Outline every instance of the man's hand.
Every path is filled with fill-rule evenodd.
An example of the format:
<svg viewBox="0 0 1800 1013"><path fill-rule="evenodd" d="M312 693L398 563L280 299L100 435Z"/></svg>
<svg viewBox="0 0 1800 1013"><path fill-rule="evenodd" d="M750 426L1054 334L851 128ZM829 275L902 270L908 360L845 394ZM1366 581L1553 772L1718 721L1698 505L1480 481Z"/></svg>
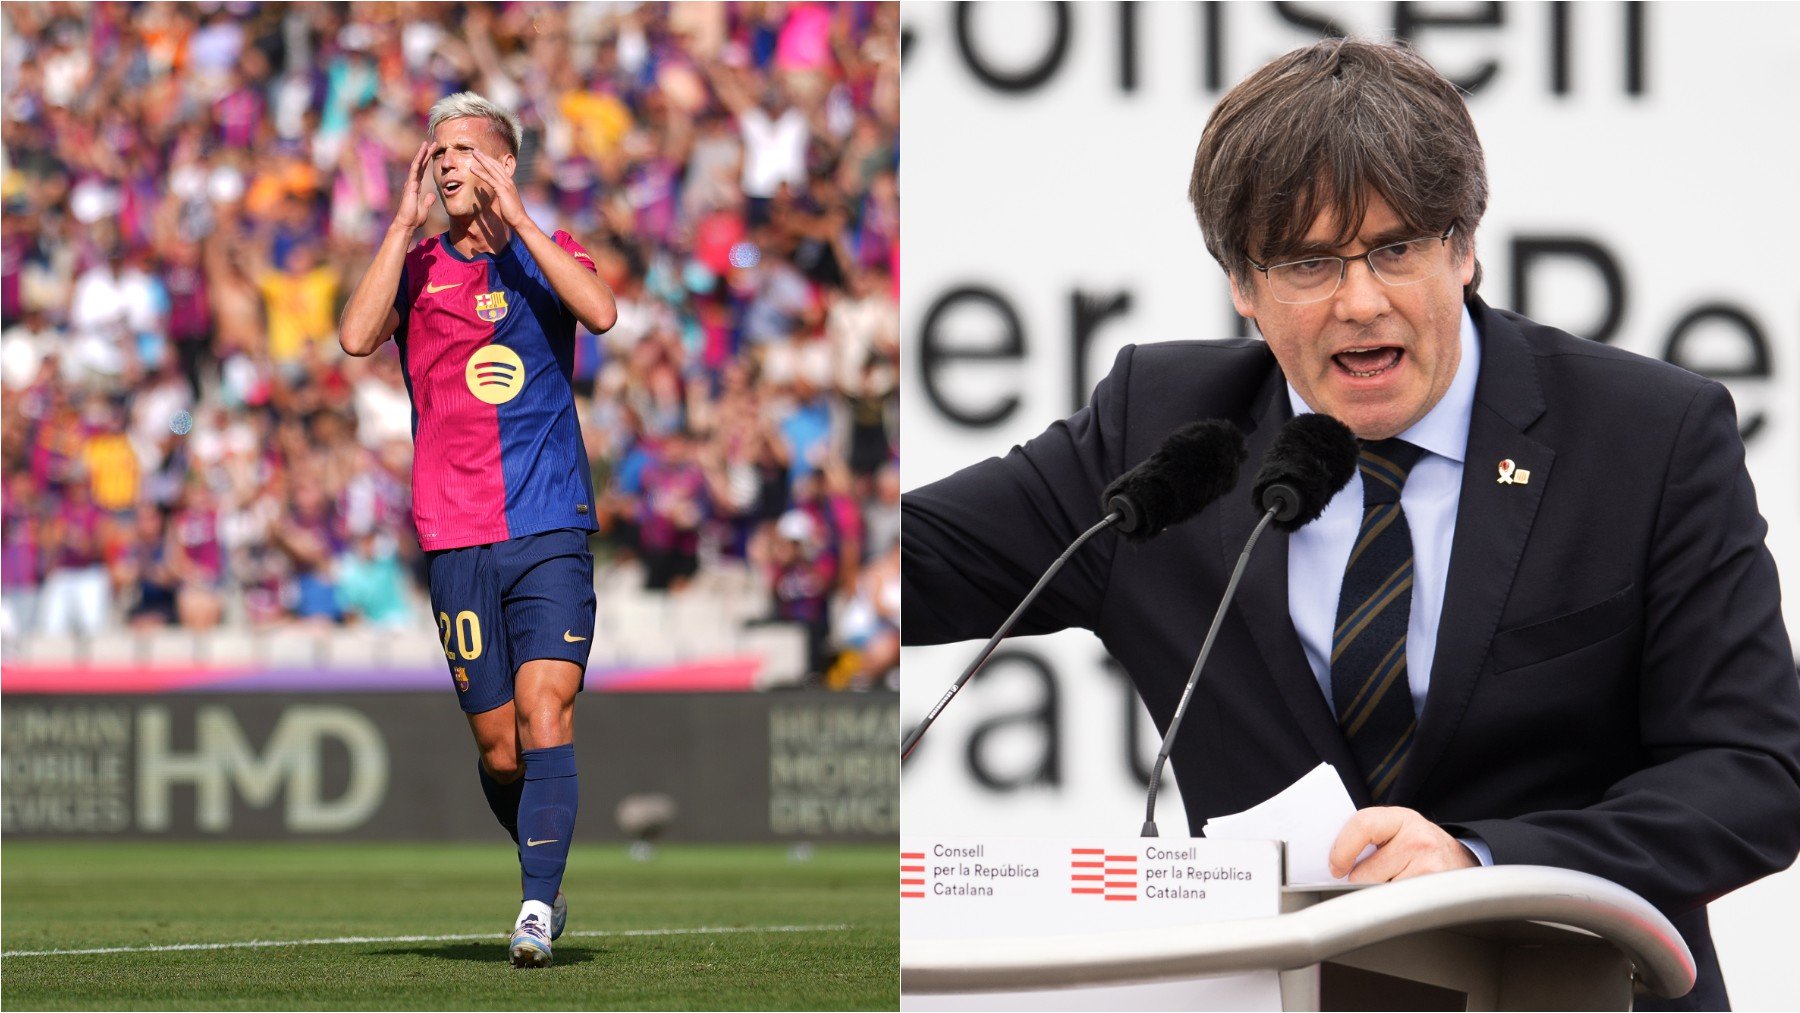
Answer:
<svg viewBox="0 0 1800 1013"><path fill-rule="evenodd" d="M490 197L489 207L498 214L509 228L519 230L529 222L524 206L510 174L502 163L478 150L471 149L471 157L468 163L469 171L485 184Z"/></svg>
<svg viewBox="0 0 1800 1013"><path fill-rule="evenodd" d="M1439 827L1414 810L1400 807L1373 807L1358 811L1343 827L1329 853L1329 870L1334 877L1348 874L1352 883L1378 883L1455 869L1474 867L1480 864L1470 851ZM1377 851L1359 864L1355 858L1369 845L1376 845Z"/></svg>
<svg viewBox="0 0 1800 1013"><path fill-rule="evenodd" d="M423 180L430 170L430 152L432 140L428 137L420 146L408 170L406 182L393 224L410 232L425 223L430 208L437 198L435 192L423 186Z"/></svg>

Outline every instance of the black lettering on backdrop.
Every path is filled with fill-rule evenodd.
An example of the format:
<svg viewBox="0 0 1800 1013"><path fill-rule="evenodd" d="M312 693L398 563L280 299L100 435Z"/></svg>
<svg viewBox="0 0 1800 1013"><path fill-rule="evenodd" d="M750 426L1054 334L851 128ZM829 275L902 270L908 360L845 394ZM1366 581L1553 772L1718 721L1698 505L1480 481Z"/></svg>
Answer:
<svg viewBox="0 0 1800 1013"><path fill-rule="evenodd" d="M1222 92L1226 85L1224 74L1224 49L1225 33L1223 21L1223 5L1215 0L1209 0L1202 4L1204 31L1202 55L1203 87L1209 92L1216 94Z"/></svg>
<svg viewBox="0 0 1800 1013"><path fill-rule="evenodd" d="M997 652L983 676L996 664L1018 662L1027 666L1044 688L1044 705L1034 710L999 715L975 727L965 745L968 776L989 791L1012 792L1043 786L1058 788L1063 784L1061 765L1063 736L1069 733L1061 721L1060 683L1065 675L1035 652L1013 649ZM1120 722L1115 728L1124 752L1118 770L1127 785L1146 786L1160 740L1153 738L1147 743L1140 741L1146 730L1145 713L1130 679L1116 659L1103 653L1097 660L1101 676L1114 680L1119 690ZM1016 735L1020 724L1041 732L1042 752L1035 770L1015 775L996 771L988 756L988 736L1012 728ZM914 754L913 763L929 747L934 738L928 734ZM1072 678L1091 678L1095 674L1078 667ZM1162 783L1166 789L1172 782L1172 772L1165 770ZM903 716L906 728L916 723L917 716ZM939 738L947 735L947 726L935 730Z"/></svg>
<svg viewBox="0 0 1800 1013"><path fill-rule="evenodd" d="M1061 747L1060 697L1055 673L1040 655L1026 650L1003 650L996 653L976 678L986 679L997 669L1014 664L1031 673L1042 686L1042 704L1037 708L993 717L979 724L970 735L966 750L967 767L972 777L983 787L992 791L1010 791L1037 784L1057 789L1063 783L1060 761ZM1041 750L1036 764L1011 777L1003 776L993 771L986 757L985 744L992 734L1018 725L1036 731L1040 737Z"/></svg>
<svg viewBox="0 0 1800 1013"><path fill-rule="evenodd" d="M1550 5L1549 52L1550 73L1549 88L1551 95L1568 95L1572 89L1571 73L1572 15L1576 5L1558 2ZM1626 95L1639 96L1645 94L1645 20L1644 5L1634 1L1623 4L1622 50L1624 58L1623 86Z"/></svg>
<svg viewBox="0 0 1800 1013"><path fill-rule="evenodd" d="M1117 38L1106 40L1116 54L1116 87L1123 96L1141 93L1146 83L1141 43L1145 19L1189 16L1199 10L1197 58L1200 89L1215 98L1253 67L1227 67L1228 24L1224 5L1214 0L1193 4L1143 5L1121 0L1115 8L1116 20L1101 19L1085 22L1089 32L1117 32ZM1279 0L1266 4L1239 4L1237 10L1275 19L1313 38L1338 38L1356 34L1387 34L1411 40L1429 54L1429 45L1419 41L1433 29L1502 30L1506 22L1504 5L1493 0L1468 5L1395 2L1388 25L1340 22L1327 6ZM1547 94L1561 97L1574 91L1575 34L1581 21L1601 18L1623 60L1621 93L1636 98L1648 92L1647 54L1648 4L1632 0L1614 5L1551 3L1544 33L1548 59ZM1042 89L1067 68L1077 26L1067 2L1047 3L1053 33L1040 54L1023 66L998 66L982 46L975 14L978 4L964 2L954 5L953 33L960 61L979 83L1002 94L1021 95ZM1489 85L1529 39L1501 36L1501 53L1466 72L1445 75L1473 96ZM910 26L902 28L902 54L905 59L916 31ZM1151 21L1151 35L1163 25Z"/></svg>
<svg viewBox="0 0 1800 1013"><path fill-rule="evenodd" d="M1501 3L1494 0L1461 13L1442 12L1424 4L1400 2L1395 4L1394 29L1396 36L1417 43L1420 30L1427 28L1499 27L1503 22ZM1499 69L1499 61L1490 59L1471 72L1463 75L1454 74L1440 64L1438 70L1456 86L1471 94L1478 91L1491 81Z"/></svg>
<svg viewBox="0 0 1800 1013"><path fill-rule="evenodd" d="M1688 370L1720 380L1768 380L1773 374L1769 339L1760 323L1746 310L1725 302L1707 301L1687 311L1672 325L1661 351L1662 359ZM1564 329L1600 342L1611 342L1626 316L1629 295L1623 271L1611 251L1594 239L1572 236L1521 236L1513 238L1511 261L1513 295L1512 306L1522 315L1535 318L1530 281L1538 264L1558 259L1585 262L1597 275L1604 288L1605 310L1600 321L1591 328L1578 328L1559 323ZM1747 363L1734 366L1699 362L1686 347L1694 330L1705 324L1722 325L1741 335L1749 354ZM1740 434L1747 443L1763 431L1767 418L1762 411L1739 416Z"/></svg>
<svg viewBox="0 0 1800 1013"><path fill-rule="evenodd" d="M1026 344L1020 319L1010 300L997 290L967 284L948 291L930 306L919 336L921 378L928 400L947 421L966 428L989 428L1005 422L1022 403L1017 387L987 407L966 409L951 402L944 390L945 368L957 360L1011 360L1025 364ZM1664 359L1686 369L1721 380L1767 380L1773 376L1772 346L1764 326L1744 308L1712 300L1686 311L1669 330L1660 353ZM1512 307L1525 316L1538 316L1533 281L1542 269L1586 270L1594 274L1602 290L1603 313L1592 327L1571 326L1559 319L1557 325L1597 341L1610 343L1619 332L1627 314L1629 289L1621 266L1609 249L1594 239L1570 236L1520 236L1511 240ZM1094 337L1108 318L1129 314L1134 296L1130 288L1096 295L1076 289L1068 293L1071 329L1068 337L1070 413L1084 406L1096 380L1087 369ZM999 346L980 349L946 348L942 317L964 302L990 306L998 315L1003 329ZM1724 366L1698 360L1687 347L1696 328L1708 323L1734 328L1748 350L1747 364ZM1741 419L1741 433L1748 443L1764 430L1766 414L1755 410ZM1252 321L1233 313L1220 333L1244 337L1253 334Z"/></svg>
<svg viewBox="0 0 1800 1013"><path fill-rule="evenodd" d="M932 406L954 423L967 428L987 428L1003 422L1019 407L1020 398L1016 392L1005 395L984 408L964 409L952 403L941 388L942 369L957 361L967 360L986 361L1023 359L1026 345L1022 326L1014 307L1000 292L984 286L966 284L947 291L930 305L921 328L919 359L923 388ZM954 310L968 304L989 306L999 317L1003 328L997 347L978 349L945 347L941 327L945 317Z"/></svg>
<svg viewBox="0 0 1800 1013"><path fill-rule="evenodd" d="M1616 260L1607 249L1594 240L1573 236L1518 236L1513 239L1511 247L1511 280L1513 295L1512 306L1520 315L1533 317L1529 280L1534 267L1541 262L1557 258L1585 261L1598 275L1605 290L1605 312L1595 325L1587 328L1564 327L1570 331L1601 342L1610 342L1623 318L1628 295L1624 277Z"/></svg>
<svg viewBox="0 0 1800 1013"><path fill-rule="evenodd" d="M1119 23L1119 85L1122 92L1129 93L1137 89L1137 59L1138 55L1137 4L1126 0L1117 4Z"/></svg>
<svg viewBox="0 0 1800 1013"><path fill-rule="evenodd" d="M975 9L980 5L960 1L955 8L954 31L958 52L967 68L983 83L999 92L1013 94L1032 91L1049 81L1060 67L1068 52L1071 36L1070 14L1066 3L1058 2L1047 4L1053 18L1054 34L1048 49L1036 64L1014 71L999 69L983 57L975 43L973 23Z"/></svg>
<svg viewBox="0 0 1800 1013"><path fill-rule="evenodd" d="M1645 5L1635 0L1625 4L1625 89L1627 94L1637 96L1645 93Z"/></svg>
<svg viewBox="0 0 1800 1013"><path fill-rule="evenodd" d="M1568 94L1570 87L1570 5L1566 3L1551 3L1550 8L1550 93L1559 96Z"/></svg>
<svg viewBox="0 0 1800 1013"><path fill-rule="evenodd" d="M1131 304L1131 294L1125 290L1107 295L1096 295L1077 290L1070 297L1072 343L1070 412L1077 411L1086 404L1095 381L1089 377L1087 369L1087 355L1091 342L1101 323L1109 318L1128 314Z"/></svg>
<svg viewBox="0 0 1800 1013"><path fill-rule="evenodd" d="M1766 380L1773 377L1768 339L1761 327L1745 310L1724 303L1712 302L1697 307L1682 316L1672 328L1661 356L1670 363L1719 380L1744 379ZM1739 366L1715 365L1704 367L1691 361L1685 347L1691 334L1701 325L1717 322L1727 325L1741 335L1749 352L1749 362ZM1753 411L1749 416L1739 415L1740 436L1748 443L1763 427L1767 419L1761 411Z"/></svg>

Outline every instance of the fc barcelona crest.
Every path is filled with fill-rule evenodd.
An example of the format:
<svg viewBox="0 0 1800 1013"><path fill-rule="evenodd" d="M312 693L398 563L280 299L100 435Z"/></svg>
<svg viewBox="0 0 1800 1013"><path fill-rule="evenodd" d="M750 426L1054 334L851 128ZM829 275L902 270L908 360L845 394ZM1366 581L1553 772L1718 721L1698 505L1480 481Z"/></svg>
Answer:
<svg viewBox="0 0 1800 1013"><path fill-rule="evenodd" d="M508 307L505 291L491 291L477 294L475 298L475 306L478 317L486 322L495 322L501 320L507 315Z"/></svg>

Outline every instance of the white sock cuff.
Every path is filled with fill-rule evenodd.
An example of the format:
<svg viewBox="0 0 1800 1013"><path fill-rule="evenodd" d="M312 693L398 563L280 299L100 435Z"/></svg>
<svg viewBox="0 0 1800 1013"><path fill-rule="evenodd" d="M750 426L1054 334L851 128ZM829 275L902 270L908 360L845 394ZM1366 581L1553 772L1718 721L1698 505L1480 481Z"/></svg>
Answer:
<svg viewBox="0 0 1800 1013"><path fill-rule="evenodd" d="M547 929L552 923L552 911L551 906L540 901L528 900L523 902L519 915L515 922L515 928L524 922L528 915L536 914Z"/></svg>

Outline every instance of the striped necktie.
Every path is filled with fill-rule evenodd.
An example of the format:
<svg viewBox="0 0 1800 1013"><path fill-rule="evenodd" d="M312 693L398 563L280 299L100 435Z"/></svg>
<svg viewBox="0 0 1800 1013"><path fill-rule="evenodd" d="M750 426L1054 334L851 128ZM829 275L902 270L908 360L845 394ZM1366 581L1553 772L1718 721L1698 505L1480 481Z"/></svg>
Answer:
<svg viewBox="0 0 1800 1013"><path fill-rule="evenodd" d="M1409 526L1400 505L1401 489L1423 449L1397 439L1363 443L1358 462L1364 490L1364 514L1342 583L1332 641L1331 683L1339 724L1376 802L1382 804L1396 781L1413 739L1416 724L1407 675L1406 647L1414 574L1413 549Z"/></svg>

